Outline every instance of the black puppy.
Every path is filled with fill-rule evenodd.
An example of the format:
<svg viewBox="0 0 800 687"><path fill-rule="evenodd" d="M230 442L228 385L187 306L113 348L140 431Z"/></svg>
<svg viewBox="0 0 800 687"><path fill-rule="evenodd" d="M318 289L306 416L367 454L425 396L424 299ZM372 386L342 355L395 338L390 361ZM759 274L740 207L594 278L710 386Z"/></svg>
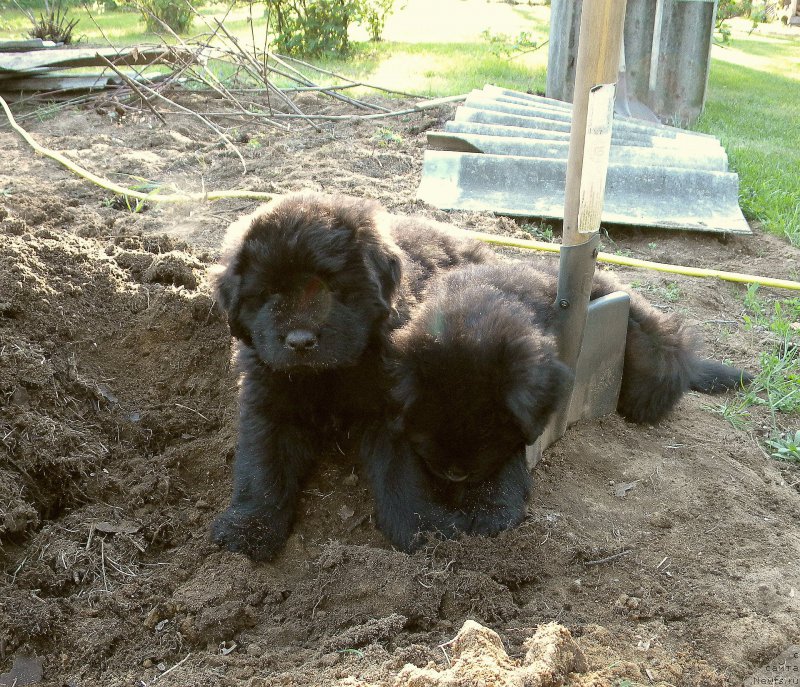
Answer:
<svg viewBox="0 0 800 687"><path fill-rule="evenodd" d="M468 267L442 276L431 289L427 301L405 327L394 333L391 361L395 383L391 393L396 408L383 430L370 431L362 453L376 496L378 525L395 545L408 552L418 544L420 532L437 531L449 537L461 532L491 535L521 522L531 481L525 463L525 444L533 444L564 397L571 373L558 359L554 337L556 276L554 268L538 269L521 263ZM655 422L664 416L688 388L712 393L737 386L751 377L737 369L697 357L689 332L678 320L658 312L637 294L632 294L619 413L635 422ZM591 297L596 298L620 287L608 274L597 273Z"/></svg>
<svg viewBox="0 0 800 687"><path fill-rule="evenodd" d="M220 545L261 560L271 559L280 550L289 534L301 481L308 475L319 454L335 445L335 433L357 429L379 415L387 392L381 361L390 328L401 324L416 301L424 295L424 283L440 270L467 262L491 260L493 253L476 242L464 242L426 220L392 218L377 203L315 194L295 194L283 198L232 225L228 235L225 267L216 281L218 300L226 311L232 335L240 341L238 364L241 371L239 437L234 466L232 503L212 524L212 539Z"/></svg>

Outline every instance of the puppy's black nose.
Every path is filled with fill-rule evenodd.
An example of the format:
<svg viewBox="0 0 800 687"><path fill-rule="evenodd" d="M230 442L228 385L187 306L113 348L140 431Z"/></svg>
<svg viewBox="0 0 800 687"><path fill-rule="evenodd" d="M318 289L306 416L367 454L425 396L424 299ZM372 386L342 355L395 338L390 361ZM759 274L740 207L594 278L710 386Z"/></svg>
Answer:
<svg viewBox="0 0 800 687"><path fill-rule="evenodd" d="M298 352L306 351L314 348L317 344L317 338L315 334L310 331L302 329L291 330L286 336L285 345L289 348Z"/></svg>

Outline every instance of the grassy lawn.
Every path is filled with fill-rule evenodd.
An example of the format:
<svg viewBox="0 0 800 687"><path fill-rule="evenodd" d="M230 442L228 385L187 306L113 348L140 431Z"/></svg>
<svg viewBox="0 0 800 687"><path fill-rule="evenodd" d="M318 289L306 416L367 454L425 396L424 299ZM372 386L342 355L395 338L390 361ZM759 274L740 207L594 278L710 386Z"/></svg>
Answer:
<svg viewBox="0 0 800 687"><path fill-rule="evenodd" d="M795 245L800 246L800 117L797 112L800 101L800 30L790 35L751 35L735 30L733 39L727 46L715 46L705 111L695 128L718 136L728 152L731 166L740 176L740 204L747 217L762 222L765 229L778 235L784 235Z"/></svg>
<svg viewBox="0 0 800 687"><path fill-rule="evenodd" d="M68 15L70 19L77 17L79 21L72 35L81 42L95 45L106 44L103 34L118 47L147 43L158 43L162 40L155 34L146 31L140 13L131 11L93 12L94 22L84 10L73 10ZM23 39L28 37L27 32L31 26L28 19L19 9L1 9L0 14L0 37L4 39ZM38 18L40 10L32 10Z"/></svg>

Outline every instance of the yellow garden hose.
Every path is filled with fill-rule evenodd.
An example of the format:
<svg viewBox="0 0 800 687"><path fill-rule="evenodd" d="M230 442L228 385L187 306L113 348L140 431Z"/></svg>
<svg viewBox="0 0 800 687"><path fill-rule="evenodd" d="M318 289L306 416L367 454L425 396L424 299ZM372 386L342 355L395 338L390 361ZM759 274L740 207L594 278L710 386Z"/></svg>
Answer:
<svg viewBox="0 0 800 687"><path fill-rule="evenodd" d="M699 268L655 262L601 252L596 256L599 262L695 277L708 278L716 278L726 281L748 284L753 283L768 287L795 290L800 290L800 282L704 268ZM477 239L491 244L533 250L547 251L556 253L560 251L560 245L549 243L478 232L467 231L465 233Z"/></svg>
<svg viewBox="0 0 800 687"><path fill-rule="evenodd" d="M159 195L158 190L147 192L138 191L121 186L107 179L96 175L71 161L64 155L40 145L35 139L16 122L5 100L0 96L0 104L4 110L11 126L36 152L58 162L74 173L100 187L123 196L154 202L176 203L194 201L210 201L224 199L239 199L270 200L276 196L270 193L240 190L236 190L201 192L184 192Z"/></svg>
<svg viewBox="0 0 800 687"><path fill-rule="evenodd" d="M231 190L159 194L158 190L147 192L138 191L124 187L84 169L56 151L51 150L37 143L15 120L5 100L0 96L0 103L12 128L38 153L55 160L74 173L96 185L120 195L153 202L171 203L209 201L224 199L246 199L267 201L276 198L280 194L242 190ZM597 261L606 263L696 277L713 278L742 284L756 284L767 287L800 291L800 282L717 270L659 263L600 252L597 257ZM560 245L478 232L465 231L465 234L490 244L533 250L559 252Z"/></svg>

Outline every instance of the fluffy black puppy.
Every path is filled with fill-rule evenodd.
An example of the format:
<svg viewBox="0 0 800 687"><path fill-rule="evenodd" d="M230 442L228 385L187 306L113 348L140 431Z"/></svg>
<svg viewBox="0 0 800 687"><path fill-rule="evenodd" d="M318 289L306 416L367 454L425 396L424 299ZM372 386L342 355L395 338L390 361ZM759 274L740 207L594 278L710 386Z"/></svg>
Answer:
<svg viewBox="0 0 800 687"><path fill-rule="evenodd" d="M364 460L375 493L378 525L395 545L408 552L418 544L420 532L437 531L449 537L461 532L491 535L521 522L530 485L523 447L537 440L565 395L571 372L558 359L554 335L555 319L556 271L551 267L542 269L518 263L469 267L442 276L431 289L428 299L407 325L393 334L393 415L382 430L371 431L364 445ZM710 393L732 388L751 378L745 372L697 357L690 334L678 320L661 314L635 293L632 297L619 412L634 422L654 422L663 417L689 387ZM620 287L608 274L597 273L592 294L595 299Z"/></svg>
<svg viewBox="0 0 800 687"><path fill-rule="evenodd" d="M388 217L377 203L315 194L295 194L283 198L232 225L227 238L225 266L216 281L218 300L227 313L232 335L240 341L238 364L241 371L239 437L235 459L232 504L212 523L212 538L218 544L260 560L270 559L282 548L291 528L299 487L320 454L334 445L335 432L347 432L379 415L387 394L382 356L390 328L401 324L416 301L424 295L424 283L440 270L466 262L490 260L493 253L475 242L464 243L431 222Z"/></svg>

